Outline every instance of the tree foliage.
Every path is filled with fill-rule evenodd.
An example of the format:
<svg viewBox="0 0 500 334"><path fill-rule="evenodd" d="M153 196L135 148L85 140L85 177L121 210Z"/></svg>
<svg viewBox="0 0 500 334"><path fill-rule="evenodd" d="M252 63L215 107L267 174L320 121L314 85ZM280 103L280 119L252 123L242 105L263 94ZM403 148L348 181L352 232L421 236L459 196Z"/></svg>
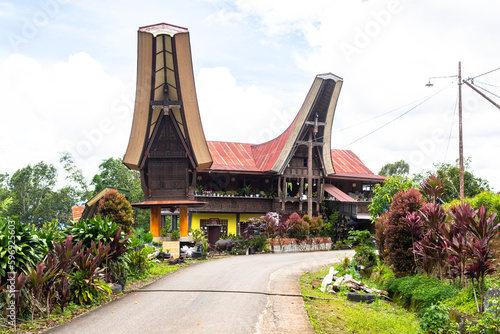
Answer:
<svg viewBox="0 0 500 334"><path fill-rule="evenodd" d="M91 198L92 193L89 188L89 183L83 174L82 170L77 167L72 156L69 152L62 152L59 160L67 174L66 179L71 181L77 185L74 191L75 191L77 197L81 203L85 202Z"/></svg>
<svg viewBox="0 0 500 334"><path fill-rule="evenodd" d="M382 185L376 184L373 191L373 195L372 202L369 206L369 211L371 216L374 222L379 217L386 211L388 210L394 196L400 191L404 192L411 188L415 188L417 185L411 180L407 177L399 176L391 176L384 181Z"/></svg>
<svg viewBox="0 0 500 334"><path fill-rule="evenodd" d="M3 183L7 185L8 189L2 188L5 196L10 196L13 200L12 204L8 207L7 215L12 216L17 216L20 222L25 223L30 223L40 227L46 221L50 221L56 218L61 224L65 223L71 219L71 208L75 200L75 192L71 187L67 187L57 190L54 189L57 177L57 169L51 164L47 164L42 161L32 166L33 165L29 165L16 171L10 178L5 174L2 175Z"/></svg>
<svg viewBox="0 0 500 334"><path fill-rule="evenodd" d="M379 172L378 174L384 176L397 176L395 175L404 176L408 176L410 167L408 163L403 160L401 160L393 163L389 163L383 166Z"/></svg>
<svg viewBox="0 0 500 334"><path fill-rule="evenodd" d="M443 180L445 188L441 199L445 202L449 202L455 199L460 199L460 188L459 165L458 160L454 165L445 163L434 164L435 170L424 171L414 176L414 179L418 181L422 180L432 174ZM488 181L475 176L471 170L470 172L470 166L471 160L469 158L464 161L464 189L465 197L473 197L484 191L489 191L490 189Z"/></svg>

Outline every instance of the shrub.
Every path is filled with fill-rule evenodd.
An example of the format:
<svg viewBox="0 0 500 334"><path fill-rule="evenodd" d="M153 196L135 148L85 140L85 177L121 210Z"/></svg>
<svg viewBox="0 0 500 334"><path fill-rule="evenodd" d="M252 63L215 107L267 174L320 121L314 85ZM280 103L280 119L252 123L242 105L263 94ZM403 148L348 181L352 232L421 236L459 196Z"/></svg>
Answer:
<svg viewBox="0 0 500 334"><path fill-rule="evenodd" d="M97 246L92 240L91 249L81 250L76 257L74 264L76 270L69 275L70 281L70 290L73 301L78 304L89 304L95 299L99 299L105 295L111 293L111 289L108 284L103 281L105 267L104 269L101 265L108 255L111 246L107 245L105 248L100 240Z"/></svg>
<svg viewBox="0 0 500 334"><path fill-rule="evenodd" d="M107 266L107 267L109 271L109 281L111 282L115 282L121 285L122 285L123 289L125 288L128 276L129 267L126 261L110 261Z"/></svg>
<svg viewBox="0 0 500 334"><path fill-rule="evenodd" d="M420 328L427 333L456 333L455 329L457 328L457 324L450 321L449 310L448 306L438 303L431 306L425 310L422 317L420 321Z"/></svg>
<svg viewBox="0 0 500 334"><path fill-rule="evenodd" d="M417 187L415 183L407 177L396 175L388 178L384 181L383 185L376 184L373 191L373 196L371 204L369 206L369 212L372 218L376 219L382 215L388 210L395 195L400 192L404 192L412 188Z"/></svg>
<svg viewBox="0 0 500 334"><path fill-rule="evenodd" d="M376 246L378 251L378 255L381 261L385 260L387 256L387 251L385 247L385 231L387 227L386 223L387 219L387 216L388 212L385 212L382 216L377 219L375 223L375 236Z"/></svg>
<svg viewBox="0 0 500 334"><path fill-rule="evenodd" d="M305 240L309 235L309 225L305 220L301 219L298 213L294 213L289 217L288 222L289 220L290 229L288 233L291 238L295 238L299 240Z"/></svg>
<svg viewBox="0 0 500 334"><path fill-rule="evenodd" d="M414 238L411 232L406 226L405 219L408 213L415 212L423 206L424 202L419 191L412 188L405 192L400 192L394 196L393 201L386 216L385 224L386 228L384 232L385 244L385 248L387 252L387 261L392 266L393 270L397 277L403 276L412 273L414 268L414 256L412 251Z"/></svg>
<svg viewBox="0 0 500 334"><path fill-rule="evenodd" d="M43 256L47 254L43 245L29 225L21 223L17 219L10 217L0 217L0 275L1 277L0 286L6 282L6 273L15 270L19 272L25 270L29 266L33 267L42 260ZM13 261L15 268L9 268L9 261ZM14 246L8 241L15 240Z"/></svg>
<svg viewBox="0 0 500 334"><path fill-rule="evenodd" d="M64 233L59 227L59 223L55 218L51 222L47 222L43 224L41 228L37 228L35 232L38 238L40 243L43 250L43 254L47 254L51 251L54 250L54 246L53 242L58 242L59 240L64 238Z"/></svg>
<svg viewBox="0 0 500 334"><path fill-rule="evenodd" d="M351 245L356 245L355 250L356 252L354 256L353 265L357 265L367 267L371 267L375 265L377 261L377 257L374 249L374 245L371 236L370 232L366 230L355 230L349 232L348 242L349 241Z"/></svg>
<svg viewBox="0 0 500 334"><path fill-rule="evenodd" d="M151 232L146 232L148 233L143 234L141 238L143 243L146 244L151 244L149 243L153 242L153 236Z"/></svg>
<svg viewBox="0 0 500 334"><path fill-rule="evenodd" d="M101 216L109 218L116 223L122 225L122 229L125 233L130 235L133 231L131 226L134 223L132 207L124 195L119 193L113 189L108 191L99 202L97 212Z"/></svg>
<svg viewBox="0 0 500 334"><path fill-rule="evenodd" d="M120 228L120 226L107 217L103 219L99 216L94 217L94 218L86 220L81 220L68 226L64 232L68 236L73 234L74 240L83 241L83 248L90 248L93 240L100 240L104 244L109 244L113 240ZM121 239L125 238L125 234L122 234Z"/></svg>
<svg viewBox="0 0 500 334"><path fill-rule="evenodd" d="M134 250L127 253L127 257L129 262L129 273L135 276L139 276L145 273L151 261L148 258L149 252L147 248L143 248L139 250Z"/></svg>
<svg viewBox="0 0 500 334"><path fill-rule="evenodd" d="M322 216L320 215L316 217L314 217L308 221L310 228L310 233L314 236L320 236L323 226L324 222ZM305 217L307 216L304 216L304 220L306 220Z"/></svg>
<svg viewBox="0 0 500 334"><path fill-rule="evenodd" d="M454 286L441 281L434 277L422 275L414 275L389 280L384 287L384 290L388 291L393 298L401 303L406 308L408 308L414 311L420 311L427 308L440 301L444 301L455 297L460 289Z"/></svg>

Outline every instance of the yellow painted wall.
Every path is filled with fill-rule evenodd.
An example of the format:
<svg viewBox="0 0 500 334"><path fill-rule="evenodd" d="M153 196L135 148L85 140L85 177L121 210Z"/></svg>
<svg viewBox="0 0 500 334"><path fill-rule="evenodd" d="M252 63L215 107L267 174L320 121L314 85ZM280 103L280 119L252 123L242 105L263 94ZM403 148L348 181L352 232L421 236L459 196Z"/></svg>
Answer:
<svg viewBox="0 0 500 334"><path fill-rule="evenodd" d="M195 229L200 227L200 219L207 219L212 218L227 219L228 221L228 234L236 234L237 229L236 228L236 214L213 213L192 213L191 216L191 229Z"/></svg>

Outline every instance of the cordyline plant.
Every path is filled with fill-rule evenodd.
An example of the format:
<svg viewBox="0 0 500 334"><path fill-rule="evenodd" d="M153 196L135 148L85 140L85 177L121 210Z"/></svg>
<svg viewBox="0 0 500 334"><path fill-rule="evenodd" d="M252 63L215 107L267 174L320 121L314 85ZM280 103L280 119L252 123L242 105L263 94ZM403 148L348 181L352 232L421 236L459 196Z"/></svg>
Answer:
<svg viewBox="0 0 500 334"><path fill-rule="evenodd" d="M478 312L482 312L484 308L484 279L486 275L495 272L495 268L491 260L493 256L489 246L490 241L495 237L500 234L500 224L496 224L494 220L497 214L488 215L487 211L483 205L479 210L474 210L467 202L459 205L451 211L451 215L454 221L462 225L468 233L466 240L465 248L468 256L471 262L466 268L465 273L472 281L475 294L474 281L478 282L479 303L476 296L476 303Z"/></svg>
<svg viewBox="0 0 500 334"><path fill-rule="evenodd" d="M420 211L421 220L425 223L427 230L425 237L419 244L431 251L430 255L433 260L433 267L437 270L439 278L443 279L443 270L442 265L443 261L446 257L446 247L444 247L444 243L441 232L445 224L446 214L444 210L440 205L433 203L427 203ZM421 256L426 256L424 252Z"/></svg>
<svg viewBox="0 0 500 334"><path fill-rule="evenodd" d="M440 199L443 194L445 190L445 186L442 180L434 175L432 175L427 178L419 185L421 193L428 199L429 203L435 204Z"/></svg>
<svg viewBox="0 0 500 334"><path fill-rule="evenodd" d="M403 220L411 235L413 248L411 249L413 253L415 266L415 271L418 266L417 261L417 255L414 248L417 240L422 239L423 229L423 224L421 219L417 212L410 212ZM378 239L378 236L375 238Z"/></svg>

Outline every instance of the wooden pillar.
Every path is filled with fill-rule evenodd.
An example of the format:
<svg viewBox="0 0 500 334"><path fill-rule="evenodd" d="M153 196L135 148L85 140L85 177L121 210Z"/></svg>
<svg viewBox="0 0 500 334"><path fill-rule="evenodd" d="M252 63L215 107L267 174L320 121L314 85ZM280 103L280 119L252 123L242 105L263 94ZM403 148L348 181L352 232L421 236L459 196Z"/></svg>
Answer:
<svg viewBox="0 0 500 334"><path fill-rule="evenodd" d="M188 210L187 206L181 206L180 209L180 236L183 237L187 237L188 235Z"/></svg>
<svg viewBox="0 0 500 334"><path fill-rule="evenodd" d="M299 198L299 211L302 211L303 209L303 203L301 199L304 192L304 178L300 178Z"/></svg>
<svg viewBox="0 0 500 334"><path fill-rule="evenodd" d="M283 185L282 194L282 212L285 213L285 205L287 194L287 180L286 175L283 179L283 182L282 187Z"/></svg>
<svg viewBox="0 0 500 334"><path fill-rule="evenodd" d="M150 232L152 233L153 237L160 237L161 235L161 207L151 207L150 210Z"/></svg>
<svg viewBox="0 0 500 334"><path fill-rule="evenodd" d="M309 132L308 145L308 151L307 170L307 174L308 180L307 178L308 187L307 191L308 213L309 217L312 217L313 210L312 203L312 192L313 188L312 183L312 153L313 149L312 142L312 131Z"/></svg>
<svg viewBox="0 0 500 334"><path fill-rule="evenodd" d="M283 177L279 176L278 181L278 186L277 195L279 200L281 201L281 178Z"/></svg>

